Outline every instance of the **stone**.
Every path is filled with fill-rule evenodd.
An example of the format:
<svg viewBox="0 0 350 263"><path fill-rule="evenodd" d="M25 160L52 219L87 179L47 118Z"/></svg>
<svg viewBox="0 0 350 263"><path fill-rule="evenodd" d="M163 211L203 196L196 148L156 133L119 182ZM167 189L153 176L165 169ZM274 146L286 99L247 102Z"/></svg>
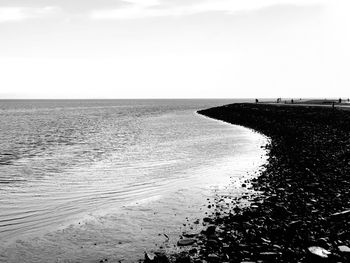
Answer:
<svg viewBox="0 0 350 263"><path fill-rule="evenodd" d="M260 255L262 258L267 259L273 259L277 258L280 254L281 253L275 252L261 252Z"/></svg>
<svg viewBox="0 0 350 263"><path fill-rule="evenodd" d="M170 263L170 262L166 255L163 253L162 252L150 253L145 252L145 258L144 263Z"/></svg>
<svg viewBox="0 0 350 263"><path fill-rule="evenodd" d="M192 245L196 243L196 240L191 238L187 238L185 239L180 239L177 243L178 246L187 246Z"/></svg>
<svg viewBox="0 0 350 263"><path fill-rule="evenodd" d="M317 240L317 245L318 245L324 248L329 249L331 246L328 240L329 239L323 238L321 238Z"/></svg>
<svg viewBox="0 0 350 263"><path fill-rule="evenodd" d="M344 245L340 245L339 247L338 245L338 250L342 253L350 253L350 248L348 246Z"/></svg>
<svg viewBox="0 0 350 263"><path fill-rule="evenodd" d="M308 251L313 255L321 258L328 258L328 255L332 253L330 252L325 249L321 247L315 246L310 246L312 247L308 247Z"/></svg>
<svg viewBox="0 0 350 263"><path fill-rule="evenodd" d="M191 257L185 253L181 253L178 255L177 256L175 263L191 263L192 261L191 262Z"/></svg>
<svg viewBox="0 0 350 263"><path fill-rule="evenodd" d="M220 259L218 255L214 254L209 254L207 257L208 261L211 262L220 262Z"/></svg>
<svg viewBox="0 0 350 263"><path fill-rule="evenodd" d="M195 248L193 248L189 250L189 253L191 254L195 254L199 251Z"/></svg>
<svg viewBox="0 0 350 263"><path fill-rule="evenodd" d="M199 233L189 232L184 232L182 235L183 237L190 238L196 237L198 234Z"/></svg>
<svg viewBox="0 0 350 263"><path fill-rule="evenodd" d="M155 256L155 254L153 254L145 252L145 258L144 263L149 263L154 262Z"/></svg>
<svg viewBox="0 0 350 263"><path fill-rule="evenodd" d="M208 239L207 241L207 245L212 248L218 247L219 246L219 242L217 240L213 239Z"/></svg>
<svg viewBox="0 0 350 263"><path fill-rule="evenodd" d="M216 230L216 226L215 225L211 225L207 227L206 231L206 235L211 235L215 234Z"/></svg>
<svg viewBox="0 0 350 263"><path fill-rule="evenodd" d="M332 218L336 218L344 216L350 216L350 210L346 210L344 211L335 213L331 215Z"/></svg>

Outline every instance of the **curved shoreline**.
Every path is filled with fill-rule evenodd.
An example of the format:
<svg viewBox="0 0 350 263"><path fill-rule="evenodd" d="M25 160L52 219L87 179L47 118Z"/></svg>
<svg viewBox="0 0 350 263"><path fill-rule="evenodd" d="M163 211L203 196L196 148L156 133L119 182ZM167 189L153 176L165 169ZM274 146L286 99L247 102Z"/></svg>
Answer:
<svg viewBox="0 0 350 263"><path fill-rule="evenodd" d="M260 104L232 104L199 111L198 113L215 119L248 127L269 137L271 141L267 148L269 152L268 162L261 171L257 179L250 180L243 187L251 186L253 190L261 192L262 195L242 196L252 201L248 207L235 206L243 200L231 200L234 209L217 211L203 220L207 229L196 236L197 244L187 252L173 256L179 262L350 262L350 138L350 112L336 109L313 107L288 107ZM222 200L218 200L215 205L219 207Z"/></svg>
<svg viewBox="0 0 350 263"><path fill-rule="evenodd" d="M205 212L211 213L214 208L208 209L205 199L213 200L218 192L236 191L231 184L230 176L240 178L253 171L265 161L259 158L265 151L259 147L266 144L263 137L250 129L218 121L193 112L189 110L182 115L190 120L186 123L181 114L167 114L160 120L172 122L182 131L181 124L192 133L196 130L198 135L192 139L181 140L177 143L176 152L180 152L181 147L202 149L202 159L197 159L190 157L196 154L197 158L201 153L188 154L191 160L179 165L178 176L173 173L166 174L167 180L162 181L165 185L153 184L155 192L150 189L151 193L143 192L144 198L128 202L121 206L116 203L112 206L108 205L102 209L88 214L84 213L80 214L74 219L67 218L67 223L55 227L44 229L40 232L35 232L17 236L8 234L8 238L1 236L7 243L2 245L0 249L0 261L18 262L17 258L23 257L28 262L47 262L59 258L59 260L97 262L102 258L115 263L122 258L127 262L134 262L143 257L144 250L153 252L161 248L156 244L161 244L163 248L169 250L176 246L179 233L189 231L198 233L202 230L201 223L191 230L187 224L205 216ZM147 199L149 193L153 199L155 193L157 197L148 203L142 201ZM90 167L88 171L96 171ZM234 187L242 185L238 182ZM148 179L147 183L155 182ZM87 236L91 238L80 239ZM171 129L174 133L178 130Z"/></svg>

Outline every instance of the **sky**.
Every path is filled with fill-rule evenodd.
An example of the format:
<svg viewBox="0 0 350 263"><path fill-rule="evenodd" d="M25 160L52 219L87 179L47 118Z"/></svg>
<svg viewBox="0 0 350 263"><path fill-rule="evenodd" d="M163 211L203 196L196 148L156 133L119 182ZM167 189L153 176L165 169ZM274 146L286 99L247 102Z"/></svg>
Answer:
<svg viewBox="0 0 350 263"><path fill-rule="evenodd" d="M87 98L262 98L282 97L297 98L315 97L319 98L334 97L349 98L350 76L350 19L348 15L350 3L344 0L113 0L0 0L0 99L15 98L60 98L64 99Z"/></svg>

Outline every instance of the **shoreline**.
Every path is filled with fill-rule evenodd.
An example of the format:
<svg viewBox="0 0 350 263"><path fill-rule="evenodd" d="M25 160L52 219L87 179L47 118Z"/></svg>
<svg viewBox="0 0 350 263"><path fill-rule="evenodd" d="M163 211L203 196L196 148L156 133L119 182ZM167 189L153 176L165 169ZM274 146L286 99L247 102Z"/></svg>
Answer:
<svg viewBox="0 0 350 263"><path fill-rule="evenodd" d="M147 120L147 124L155 131L154 127L161 130L162 135L165 131L162 127L168 127L167 123L171 123L169 131L173 134L183 134L180 140L173 140L175 144L167 144L156 149L170 150L175 153L164 160L181 152L187 153L188 159L182 162L184 154L178 155L177 162L163 163L162 167L166 167L168 173L163 169L164 180L154 180L147 178L145 185L141 185L137 190L142 190L138 196L133 196L134 192L130 191L121 195L132 200L125 203L119 196L118 192L109 196L113 198L113 204L109 204L109 198L103 198L103 204L89 213L81 213L66 217L64 223L54 224L60 217L60 209L55 214L53 224L37 224L39 231L32 227L30 232L20 224L13 224L14 232L9 226L9 231L0 238L4 240L0 249L0 261L7 261L16 262L22 257L29 262L37 261L44 262L59 258L62 260L75 261L97 262L101 259L116 262L123 259L123 262L134 262L142 258L145 250L153 252L158 250L160 244L171 254L170 250L177 245L179 233L191 231L199 233L202 229L201 224L195 226L199 228L189 228L188 223L201 219L213 210L207 207L206 202L208 197L212 203L217 193L227 193L228 189L237 189L242 183L232 186L230 177L241 178L249 172L253 172L265 161L260 158L260 154L266 151L260 148L267 143L259 134L241 126L235 126L200 115L191 108L161 115L153 120ZM98 172L103 167L102 171L113 170L106 162L91 163L83 172L78 168L79 173L74 178L81 174L86 178L97 178L100 183L108 173L103 175ZM107 186L117 190L119 186L104 182L103 185ZM148 203L142 201L150 197L157 197ZM62 173L59 178L64 178L63 182L70 182ZM49 197L52 196L50 191L41 191ZM85 207L82 198L79 207ZM161 157L153 163L160 164ZM168 135L169 142L174 138ZM170 166L178 162L178 166ZM231 164L237 164L234 169ZM209 107L202 104L202 108ZM134 167L141 167L136 163ZM139 183L144 181L140 178ZM69 175L73 174L71 169ZM173 167L179 169L169 169Z"/></svg>
<svg viewBox="0 0 350 263"><path fill-rule="evenodd" d="M247 180L243 186L260 194L244 195L241 199L231 200L230 209L218 209L211 215L203 219L203 225L206 230L192 236L184 236L179 245L191 246L187 251L170 256L170 261L183 262L350 262L350 112L344 110L309 106L301 107L287 107L264 104L231 104L199 111L198 113L211 118L250 128L270 138L270 144L265 147L269 151L267 164L258 171L257 178ZM167 262L163 256L157 256L153 261L146 258L145 262ZM213 204L218 207L228 199L222 196ZM241 207L242 199L251 201L248 206Z"/></svg>

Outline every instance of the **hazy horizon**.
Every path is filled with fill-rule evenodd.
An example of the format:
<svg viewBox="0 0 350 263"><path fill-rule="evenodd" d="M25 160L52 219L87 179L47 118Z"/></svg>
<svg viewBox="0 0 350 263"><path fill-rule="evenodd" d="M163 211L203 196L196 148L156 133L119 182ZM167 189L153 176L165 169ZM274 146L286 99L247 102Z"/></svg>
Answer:
<svg viewBox="0 0 350 263"><path fill-rule="evenodd" d="M0 99L68 99L185 98L216 98L327 97L348 97L350 58L350 20L347 13L350 4L345 1L309 0L260 0L186 0L126 0L80 1L54 0L49 2L42 0L3 0L0 4L0 70L2 74L0 81Z"/></svg>

